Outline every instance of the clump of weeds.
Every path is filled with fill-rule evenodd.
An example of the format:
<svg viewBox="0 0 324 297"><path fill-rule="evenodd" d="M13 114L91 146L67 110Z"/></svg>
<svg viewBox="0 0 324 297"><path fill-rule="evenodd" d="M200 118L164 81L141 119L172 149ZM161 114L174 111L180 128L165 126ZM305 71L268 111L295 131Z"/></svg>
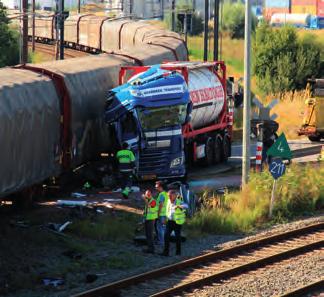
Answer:
<svg viewBox="0 0 324 297"><path fill-rule="evenodd" d="M273 179L267 169L260 173L251 173L249 184L238 191L226 191L223 196L206 194L206 192L201 195L202 207L188 223L188 228L195 233L223 234L234 233L248 233L259 227L274 223L283 222L290 220L298 216L310 215L324 209L324 166L322 162L318 164L304 165L292 164L288 166L285 175L281 177L278 181L273 212L273 217L269 220L269 207L273 182Z"/></svg>

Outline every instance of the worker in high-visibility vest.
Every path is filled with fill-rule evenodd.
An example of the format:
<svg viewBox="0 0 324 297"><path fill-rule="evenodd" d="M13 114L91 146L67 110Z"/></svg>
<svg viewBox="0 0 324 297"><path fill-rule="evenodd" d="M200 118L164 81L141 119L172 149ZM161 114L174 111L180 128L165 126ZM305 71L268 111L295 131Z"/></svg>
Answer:
<svg viewBox="0 0 324 297"><path fill-rule="evenodd" d="M122 149L117 152L116 157L118 161L120 175L121 179L122 193L123 197L127 199L129 194L131 190L132 182L132 178L135 167L135 157L133 153L129 148L129 146L127 142L126 142L122 144Z"/></svg>
<svg viewBox="0 0 324 297"><path fill-rule="evenodd" d="M185 222L186 216L186 210L188 206L182 199L175 190L168 191L169 199L167 206L167 216L168 220L166 228L165 236L164 251L160 254L164 256L169 256L169 251L170 237L173 230L176 238L176 255L181 255L181 232L182 226Z"/></svg>
<svg viewBox="0 0 324 297"><path fill-rule="evenodd" d="M143 196L144 201L145 203L144 212L145 228L145 232L147 243L148 248L145 250L142 250L147 253L154 253L154 225L155 221L157 218L157 214L158 210L156 201L152 195L151 191L147 190Z"/></svg>
<svg viewBox="0 0 324 297"><path fill-rule="evenodd" d="M157 237L159 246L163 246L164 244L164 236L166 228L167 220L167 208L169 197L166 191L165 191L163 183L161 181L157 181L155 184L155 188L158 192L157 202L158 208L158 217L156 221Z"/></svg>

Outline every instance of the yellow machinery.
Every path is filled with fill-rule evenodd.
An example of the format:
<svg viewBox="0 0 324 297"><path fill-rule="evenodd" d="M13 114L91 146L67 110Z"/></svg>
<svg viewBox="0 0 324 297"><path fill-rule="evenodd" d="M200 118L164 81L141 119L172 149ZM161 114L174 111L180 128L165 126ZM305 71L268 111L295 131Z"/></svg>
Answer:
<svg viewBox="0 0 324 297"><path fill-rule="evenodd" d="M313 79L308 82L307 89L309 92L309 98L305 102L307 106L304 118L302 127L298 131L298 135L307 135L311 141L320 141L321 138L324 138L324 79Z"/></svg>

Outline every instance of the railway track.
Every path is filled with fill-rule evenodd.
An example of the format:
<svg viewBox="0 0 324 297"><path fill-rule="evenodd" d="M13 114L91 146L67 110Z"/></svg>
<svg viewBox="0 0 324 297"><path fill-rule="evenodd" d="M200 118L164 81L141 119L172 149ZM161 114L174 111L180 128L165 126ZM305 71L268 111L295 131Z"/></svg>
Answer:
<svg viewBox="0 0 324 297"><path fill-rule="evenodd" d="M205 285L213 283L245 273L270 264L314 250L323 249L324 245L324 221L310 226L260 239L218 251L213 252L170 265L93 289L73 296L74 297L127 296L174 296L183 294L197 288L201 288Z"/></svg>
<svg viewBox="0 0 324 297"><path fill-rule="evenodd" d="M306 285L298 288L294 290L288 292L282 295L279 296L281 297L296 297L311 296L315 297L316 296L320 296L320 295L316 293L320 293L322 289L323 291L324 285L324 278L317 280L312 283Z"/></svg>
<svg viewBox="0 0 324 297"><path fill-rule="evenodd" d="M55 57L55 45L53 44L46 44L35 42L35 51L37 52L41 52L48 55ZM65 48L64 50L64 54L65 58L70 58L83 57L89 55L89 54L84 52ZM29 42L29 47L31 47L31 42Z"/></svg>

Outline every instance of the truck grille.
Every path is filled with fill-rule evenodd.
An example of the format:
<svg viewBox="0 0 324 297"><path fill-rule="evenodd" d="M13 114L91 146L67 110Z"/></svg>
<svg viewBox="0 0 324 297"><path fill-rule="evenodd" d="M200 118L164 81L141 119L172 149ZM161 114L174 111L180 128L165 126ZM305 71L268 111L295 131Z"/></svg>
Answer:
<svg viewBox="0 0 324 297"><path fill-rule="evenodd" d="M158 152L154 150L149 150L147 149L142 152L140 157L139 160L139 173L140 175L151 174L157 174L160 172L162 172L165 167L168 166L168 153L167 151L163 152L160 151Z"/></svg>

